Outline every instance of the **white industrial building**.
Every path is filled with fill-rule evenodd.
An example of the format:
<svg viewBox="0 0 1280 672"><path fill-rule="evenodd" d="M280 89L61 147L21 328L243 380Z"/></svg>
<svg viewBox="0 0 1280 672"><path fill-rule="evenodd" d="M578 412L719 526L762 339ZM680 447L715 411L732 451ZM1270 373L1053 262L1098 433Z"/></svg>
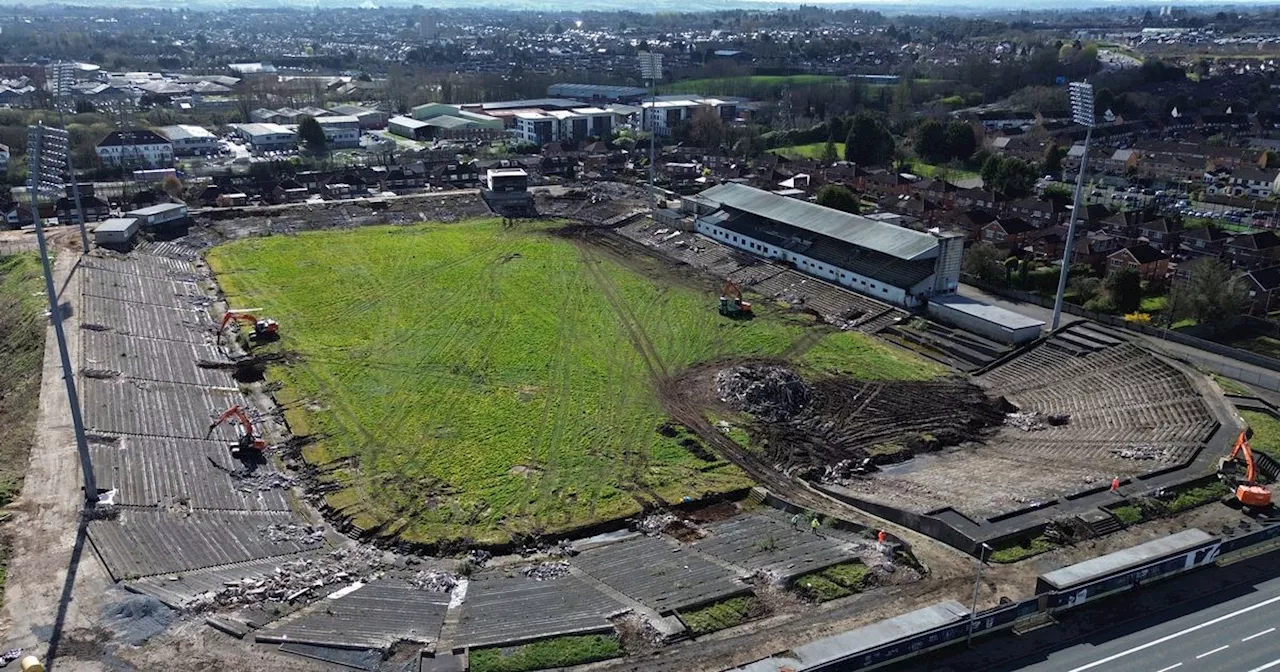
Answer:
<svg viewBox="0 0 1280 672"><path fill-rule="evenodd" d="M190 125L175 125L158 128L157 132L168 140L172 146L173 156L196 156L217 154L220 150L217 138L212 132L200 126Z"/></svg>
<svg viewBox="0 0 1280 672"><path fill-rule="evenodd" d="M99 223L93 230L96 245L116 249L127 247L137 235L140 225L138 219L131 217L125 218L110 218Z"/></svg>
<svg viewBox="0 0 1280 672"><path fill-rule="evenodd" d="M797 270L896 305L916 308L932 297L954 293L958 288L964 237L960 234L916 231L735 183L726 183L687 198L684 207L695 212L694 230L719 242L763 257L789 263Z"/></svg>
<svg viewBox="0 0 1280 672"><path fill-rule="evenodd" d="M98 143L96 150L100 160L104 165L113 166L156 168L172 167L174 155L172 144L164 137L153 131L142 129L136 130L113 131Z"/></svg>
<svg viewBox="0 0 1280 672"><path fill-rule="evenodd" d="M317 117L316 120L324 132L329 147L337 149L360 147L361 123L359 118L353 115L331 115L333 116Z"/></svg>
<svg viewBox="0 0 1280 672"><path fill-rule="evenodd" d="M248 142L253 151L258 152L286 150L296 148L297 142L296 134L292 129L278 124L268 123L250 123L246 124L232 124L231 126L239 137Z"/></svg>
<svg viewBox="0 0 1280 672"><path fill-rule="evenodd" d="M606 138L612 134L614 116L612 112L600 108L588 107L569 110L556 110L526 111L514 113L512 132L519 140L541 144L552 142L576 141L581 142L593 137Z"/></svg>

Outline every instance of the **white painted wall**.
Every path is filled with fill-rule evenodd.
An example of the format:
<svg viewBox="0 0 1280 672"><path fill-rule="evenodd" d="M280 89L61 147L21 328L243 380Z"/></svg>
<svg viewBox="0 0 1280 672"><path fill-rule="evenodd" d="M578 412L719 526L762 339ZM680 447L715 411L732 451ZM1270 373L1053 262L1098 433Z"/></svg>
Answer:
<svg viewBox="0 0 1280 672"><path fill-rule="evenodd" d="M921 302L909 294L907 289L887 284L880 280L866 276L770 245L756 239L710 224L700 218L695 221L695 230L719 242L763 257L791 262L797 270L831 282L885 302L908 307L918 306ZM927 287L932 286L933 278L928 278L917 285Z"/></svg>

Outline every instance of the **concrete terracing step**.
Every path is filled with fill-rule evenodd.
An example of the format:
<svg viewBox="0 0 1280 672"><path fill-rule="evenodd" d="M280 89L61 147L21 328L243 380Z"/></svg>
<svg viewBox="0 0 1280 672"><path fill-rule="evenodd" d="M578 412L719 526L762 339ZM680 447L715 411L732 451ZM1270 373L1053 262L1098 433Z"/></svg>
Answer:
<svg viewBox="0 0 1280 672"><path fill-rule="evenodd" d="M1078 518L1086 525L1095 536L1099 537L1123 529L1123 525L1116 516L1110 512L1103 509L1092 509L1092 510L1079 514Z"/></svg>

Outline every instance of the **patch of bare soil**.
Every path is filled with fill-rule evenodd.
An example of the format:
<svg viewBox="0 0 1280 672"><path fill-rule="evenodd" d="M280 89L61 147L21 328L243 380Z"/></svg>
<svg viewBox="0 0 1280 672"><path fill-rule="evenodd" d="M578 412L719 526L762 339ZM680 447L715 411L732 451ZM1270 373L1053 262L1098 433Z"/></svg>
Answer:
<svg viewBox="0 0 1280 672"><path fill-rule="evenodd" d="M694 383L713 384L718 400L735 410L745 412L759 420L749 431L764 448L765 457L784 473L803 478L841 480L856 472L874 469L873 464L902 461L917 453L983 439L1002 425L1006 409L1003 400L988 397L980 387L964 381L896 382L868 382L845 377L833 377L807 382L791 369L778 363L749 362L723 366L707 380L707 372L695 372Z"/></svg>

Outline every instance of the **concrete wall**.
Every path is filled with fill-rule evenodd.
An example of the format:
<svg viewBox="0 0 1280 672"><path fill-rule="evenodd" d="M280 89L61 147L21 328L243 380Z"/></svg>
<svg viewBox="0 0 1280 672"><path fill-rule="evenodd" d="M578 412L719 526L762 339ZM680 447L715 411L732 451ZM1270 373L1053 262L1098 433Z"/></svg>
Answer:
<svg viewBox="0 0 1280 672"><path fill-rule="evenodd" d="M920 303L919 299L909 294L906 289L887 284L880 280L866 276L813 259L804 255L791 252L698 219L695 223L695 230L720 242L762 257L791 262L797 270L831 282L884 302L907 307L917 307Z"/></svg>

